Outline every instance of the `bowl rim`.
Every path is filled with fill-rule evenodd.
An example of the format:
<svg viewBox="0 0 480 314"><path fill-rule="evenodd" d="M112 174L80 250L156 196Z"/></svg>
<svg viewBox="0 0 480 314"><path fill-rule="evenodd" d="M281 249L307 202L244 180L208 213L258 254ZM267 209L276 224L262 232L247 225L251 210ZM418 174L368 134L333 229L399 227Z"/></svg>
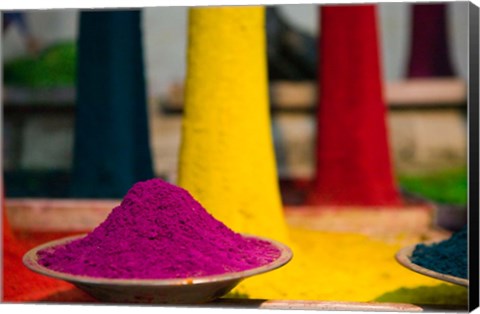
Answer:
<svg viewBox="0 0 480 314"><path fill-rule="evenodd" d="M96 277L66 273L50 269L38 263L38 257L37 253L41 250L66 244L78 239L84 238L88 234L83 234L66 237L45 243L34 248L25 253L22 260L24 265L32 271L52 278L59 279L73 283L96 284L103 284L125 286L133 285L154 286L176 286L220 282L234 280L239 280L273 270L281 267L288 263L293 257L292 250L286 245L278 241L259 236L242 233L238 233L244 237L257 239L265 241L276 247L280 252L280 256L268 264L246 270L215 275L197 277L177 278L164 279L140 278L133 278L129 279L123 278L114 278Z"/></svg>
<svg viewBox="0 0 480 314"><path fill-rule="evenodd" d="M415 244L400 249L396 254L395 258L401 265L413 271L436 279L459 285L467 287L469 286L469 281L470 280L450 275L437 272L421 266L416 264L411 261L411 257L415 249L418 244ZM419 243L420 244L431 245L438 242L429 241L431 242Z"/></svg>

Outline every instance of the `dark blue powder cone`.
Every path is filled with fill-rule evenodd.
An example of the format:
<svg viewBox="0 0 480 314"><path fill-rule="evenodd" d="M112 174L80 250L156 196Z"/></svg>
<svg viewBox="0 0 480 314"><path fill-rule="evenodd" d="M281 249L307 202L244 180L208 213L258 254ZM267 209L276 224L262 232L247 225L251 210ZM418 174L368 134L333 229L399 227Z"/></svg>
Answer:
<svg viewBox="0 0 480 314"><path fill-rule="evenodd" d="M72 188L71 196L83 198L121 198L135 182L142 181L154 176L150 148L143 57L141 19L141 12L137 10L108 10L106 11L81 11L80 16L80 25L78 43L77 97Z"/></svg>

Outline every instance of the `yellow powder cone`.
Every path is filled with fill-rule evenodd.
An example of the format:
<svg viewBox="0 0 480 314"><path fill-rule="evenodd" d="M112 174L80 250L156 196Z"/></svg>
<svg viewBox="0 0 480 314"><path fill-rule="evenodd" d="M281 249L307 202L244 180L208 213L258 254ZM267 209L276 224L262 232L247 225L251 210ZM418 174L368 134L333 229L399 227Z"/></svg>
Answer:
<svg viewBox="0 0 480 314"><path fill-rule="evenodd" d="M263 7L216 7L190 9L189 22L188 65L186 87L185 105L179 166L179 185L186 189L217 219L223 222L234 231L270 237L282 241L287 241L287 234L279 192L270 123L266 63L265 13Z"/></svg>

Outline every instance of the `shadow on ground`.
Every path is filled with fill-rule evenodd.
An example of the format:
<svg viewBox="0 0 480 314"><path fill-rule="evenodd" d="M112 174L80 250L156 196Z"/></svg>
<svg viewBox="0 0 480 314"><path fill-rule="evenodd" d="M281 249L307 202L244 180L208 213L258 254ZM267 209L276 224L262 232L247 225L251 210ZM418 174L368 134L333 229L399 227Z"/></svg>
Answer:
<svg viewBox="0 0 480 314"><path fill-rule="evenodd" d="M444 305L468 305L468 289L465 287L447 284L440 284L436 286L423 286L412 288L401 288L384 294L376 298L374 301L379 302L393 302L400 303L421 304Z"/></svg>

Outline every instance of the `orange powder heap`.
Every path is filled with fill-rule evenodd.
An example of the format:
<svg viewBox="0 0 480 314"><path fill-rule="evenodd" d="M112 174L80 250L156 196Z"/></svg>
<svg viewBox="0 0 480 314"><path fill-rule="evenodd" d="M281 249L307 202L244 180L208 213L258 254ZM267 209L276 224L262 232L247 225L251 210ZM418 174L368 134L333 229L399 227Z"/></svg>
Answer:
<svg viewBox="0 0 480 314"><path fill-rule="evenodd" d="M3 205L3 286L3 302L22 301L31 301L38 300L55 292L71 288L70 284L57 280L42 276L32 272L25 267L22 262L23 255L30 249L26 244L21 242L15 238L13 231L7 219L5 207Z"/></svg>

